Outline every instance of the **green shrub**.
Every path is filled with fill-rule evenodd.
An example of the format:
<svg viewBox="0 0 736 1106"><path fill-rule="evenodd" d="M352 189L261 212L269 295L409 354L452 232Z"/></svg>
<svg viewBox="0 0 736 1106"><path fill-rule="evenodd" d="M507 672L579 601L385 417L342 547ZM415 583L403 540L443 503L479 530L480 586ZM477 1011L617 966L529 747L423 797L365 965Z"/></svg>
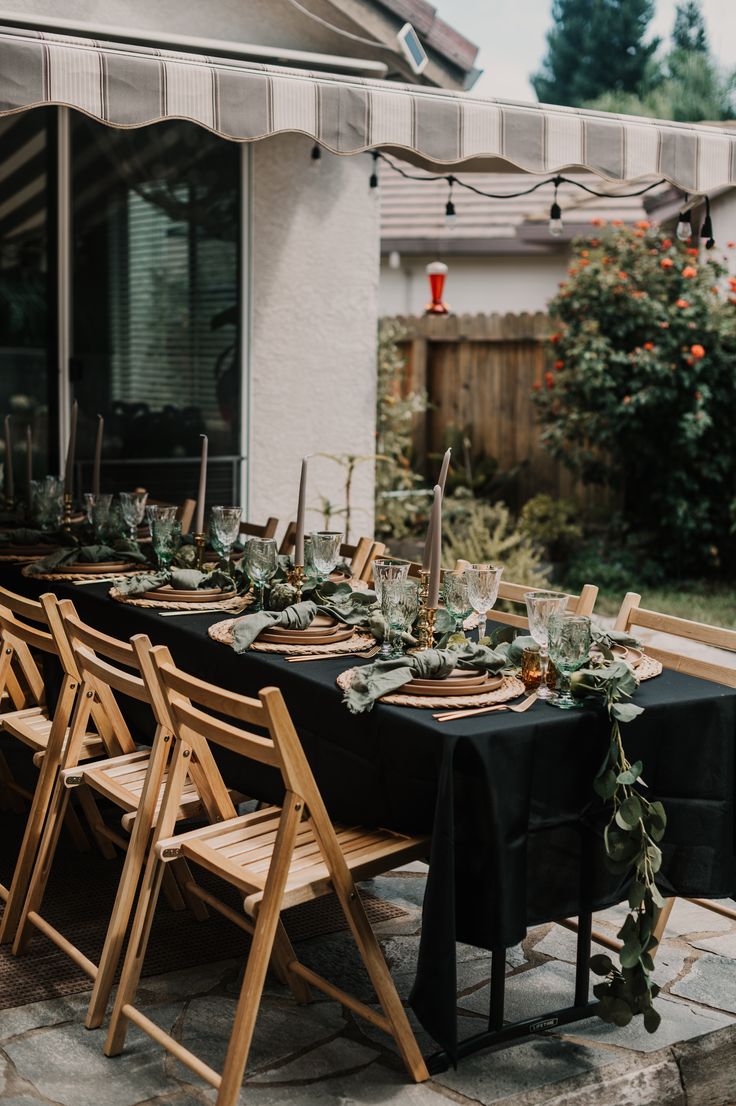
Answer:
<svg viewBox="0 0 736 1106"><path fill-rule="evenodd" d="M552 337L552 365L536 392L546 447L586 481L608 486L621 506L624 523L622 537L631 534L672 573L703 572L713 567L733 568L735 547L727 505L736 497L736 451L733 447L733 417L736 401L736 281L729 299L720 289L726 270L720 259L699 253L642 222L634 228L609 228L588 239L575 241L570 277L549 305L551 314L561 322L560 332Z"/></svg>
<svg viewBox="0 0 736 1106"><path fill-rule="evenodd" d="M554 562L562 561L567 557L572 547L582 539L583 530L577 518L579 512L575 503L565 499L556 499L546 494L539 494L526 502L520 514L520 523L525 533L537 547L544 551L548 559Z"/></svg>
<svg viewBox="0 0 736 1106"><path fill-rule="evenodd" d="M540 556L527 536L515 523L507 506L501 502L491 503L474 498L467 490L459 489L456 493L445 498L443 505L443 562L450 566L456 559L464 559L472 563L491 563L504 566L504 578L512 582L543 586L547 584L548 578Z"/></svg>

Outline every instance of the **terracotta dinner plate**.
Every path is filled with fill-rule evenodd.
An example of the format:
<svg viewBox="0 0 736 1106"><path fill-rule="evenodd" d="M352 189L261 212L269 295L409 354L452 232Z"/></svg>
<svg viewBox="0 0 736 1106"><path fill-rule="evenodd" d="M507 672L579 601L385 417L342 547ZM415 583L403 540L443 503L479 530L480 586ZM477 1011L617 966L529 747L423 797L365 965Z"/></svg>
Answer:
<svg viewBox="0 0 736 1106"><path fill-rule="evenodd" d="M298 630L275 626L266 629L259 636L258 640L265 643L276 644L291 644L308 645L327 644L347 640L353 633L353 628L323 614L318 614L309 627L303 630Z"/></svg>
<svg viewBox="0 0 736 1106"><path fill-rule="evenodd" d="M471 670L455 669L445 678L413 678L412 687L423 686L431 687L438 691L442 691L446 689L456 687L465 689L469 691L479 685L484 685L487 678L486 673Z"/></svg>
<svg viewBox="0 0 736 1106"><path fill-rule="evenodd" d="M464 680L457 681L443 680L413 680L403 686L400 690L400 694L447 697L481 695L494 690L502 685L504 679L499 676L489 676L484 674L481 681L469 683Z"/></svg>
<svg viewBox="0 0 736 1106"><path fill-rule="evenodd" d="M229 600L234 597L236 593L235 589L224 590L217 588L195 589L174 589L169 584L163 587L142 593L138 598L155 599L170 602L183 602L200 603Z"/></svg>
<svg viewBox="0 0 736 1106"><path fill-rule="evenodd" d="M55 572L75 574L108 574L114 572L121 572L130 570L138 567L135 563L120 561L122 562L86 563L70 563L56 567L52 570Z"/></svg>
<svg viewBox="0 0 736 1106"><path fill-rule="evenodd" d="M628 663L632 668L636 668L642 661L644 654L642 650L636 648L614 645L612 651L615 657Z"/></svg>

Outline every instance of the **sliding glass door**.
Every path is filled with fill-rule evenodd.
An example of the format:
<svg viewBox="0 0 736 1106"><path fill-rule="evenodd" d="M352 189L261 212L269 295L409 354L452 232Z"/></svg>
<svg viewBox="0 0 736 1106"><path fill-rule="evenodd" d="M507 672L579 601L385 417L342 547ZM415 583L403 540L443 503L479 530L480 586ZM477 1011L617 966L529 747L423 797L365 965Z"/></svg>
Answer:
<svg viewBox="0 0 736 1106"><path fill-rule="evenodd" d="M158 496L182 498L194 492L201 433L208 434L211 464L210 495L224 501L236 495L241 412L238 332L240 149L191 124L175 120L138 130L114 130L74 114L71 131L72 261L72 354L70 364L71 392L80 405L79 457L92 457L97 413L105 417L105 453L108 490L122 489L145 473L145 482Z"/></svg>

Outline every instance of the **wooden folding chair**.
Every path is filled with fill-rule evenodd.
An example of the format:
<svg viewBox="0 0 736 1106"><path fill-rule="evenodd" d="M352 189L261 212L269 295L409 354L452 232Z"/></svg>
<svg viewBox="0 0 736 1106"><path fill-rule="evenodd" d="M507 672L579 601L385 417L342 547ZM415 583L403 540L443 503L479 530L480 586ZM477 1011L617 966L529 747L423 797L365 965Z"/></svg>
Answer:
<svg viewBox="0 0 736 1106"><path fill-rule="evenodd" d="M0 716L0 724L4 733L30 750L39 773L34 789L30 791L15 781L4 755L0 752L0 770L7 793L30 803L23 839L9 889L0 885L0 896L6 903L0 926L0 944L12 939L27 888L60 763L62 746L67 737L72 710L79 683L79 677L70 651L64 642L60 651L49 628L47 615L41 604L0 588L0 685L0 689L8 694L3 705L16 709L5 709ZM39 666L45 657L61 660L64 671L53 716L46 702L43 674ZM77 849L84 852L89 850L89 842L74 810L69 808L66 813L66 827ZM80 757L86 759L99 755L104 750L97 734L85 732L80 740Z"/></svg>
<svg viewBox="0 0 736 1106"><path fill-rule="evenodd" d="M285 908L335 891L384 1012L379 1013L300 963L292 952L286 968L289 979L302 985L305 1001L310 983L393 1036L411 1075L417 1082L428 1078L427 1069L356 888L356 882L427 854L428 839L404 837L388 831L332 825L279 689L267 688L254 700L206 683L174 667L167 649L157 646L150 653L160 707L169 713L175 740L166 791L143 881L105 1049L108 1056L121 1052L130 1020L218 1090L216 1106L236 1106L244 1074L269 961L279 934L280 914ZM222 903L216 907L253 936L222 1075L217 1073L143 1014L133 1003L166 864L181 856L209 870L237 889L244 900L244 918ZM198 742L210 742L280 771L285 787L284 803L170 838L180 798ZM132 639L140 659L152 649L146 637ZM206 901L214 907L218 901L208 894ZM266 737L249 730L249 726L265 732Z"/></svg>
<svg viewBox="0 0 736 1106"><path fill-rule="evenodd" d="M371 538L361 537L356 544L342 543L340 549L340 555L345 561L350 563L353 578L372 584L372 569L373 561L385 553L385 543L378 542ZM279 555L290 555L294 552L296 532L296 522L290 522L279 547Z"/></svg>
<svg viewBox="0 0 736 1106"><path fill-rule="evenodd" d="M523 612L518 614L513 611L492 609L488 612L487 617L489 621L499 622L521 628L528 629L528 618L526 613L525 594L531 591L546 590L533 586L505 582L502 577L499 587L498 599L519 606ZM592 614L598 594L598 587L590 584L585 584L579 594L568 593L567 611L577 615L589 616Z"/></svg>
<svg viewBox="0 0 736 1106"><path fill-rule="evenodd" d="M177 510L176 517L181 524L181 531L183 535L189 534L196 509L196 499L186 498Z"/></svg>
<svg viewBox="0 0 736 1106"><path fill-rule="evenodd" d="M137 655L129 644L116 640L79 621L70 600L58 601L53 594L41 597L53 626L58 615L59 627L70 647L79 673L79 691L43 831L14 937L13 951L16 956L27 951L34 927L43 933L95 981L87 1019L91 1028L101 1023L121 952L123 939L166 779L167 763L171 746L170 733L157 724L152 747L137 749L116 699L116 694L151 706L148 690L140 674ZM100 795L123 811L122 826L131 839L104 823L93 800L91 807L97 837L127 852L122 875L99 966L92 962L39 913L55 855L61 821L68 807L72 789L80 796ZM207 746L192 767L191 777L180 793L176 818L185 819L216 811L208 777L220 778ZM166 894L175 910L185 906L180 889L194 883L186 861L182 859L167 876ZM108 758L85 764L78 763L84 736L93 718ZM202 902L185 892L188 904L197 918L208 916Z"/></svg>
<svg viewBox="0 0 736 1106"><path fill-rule="evenodd" d="M265 524L258 524L247 522L241 522L239 533L247 537L256 537L266 540L274 537L279 523L279 519L270 515Z"/></svg>

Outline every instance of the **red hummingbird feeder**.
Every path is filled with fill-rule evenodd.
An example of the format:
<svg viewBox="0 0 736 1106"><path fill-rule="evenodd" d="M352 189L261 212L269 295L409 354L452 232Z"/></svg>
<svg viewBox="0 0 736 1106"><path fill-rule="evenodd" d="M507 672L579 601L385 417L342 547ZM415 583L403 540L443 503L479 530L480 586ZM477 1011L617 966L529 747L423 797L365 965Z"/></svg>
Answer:
<svg viewBox="0 0 736 1106"><path fill-rule="evenodd" d="M431 302L426 305L425 313L435 315L449 315L449 308L442 299L448 269L447 265L440 261L435 261L428 264L425 270L429 279L431 298Z"/></svg>

